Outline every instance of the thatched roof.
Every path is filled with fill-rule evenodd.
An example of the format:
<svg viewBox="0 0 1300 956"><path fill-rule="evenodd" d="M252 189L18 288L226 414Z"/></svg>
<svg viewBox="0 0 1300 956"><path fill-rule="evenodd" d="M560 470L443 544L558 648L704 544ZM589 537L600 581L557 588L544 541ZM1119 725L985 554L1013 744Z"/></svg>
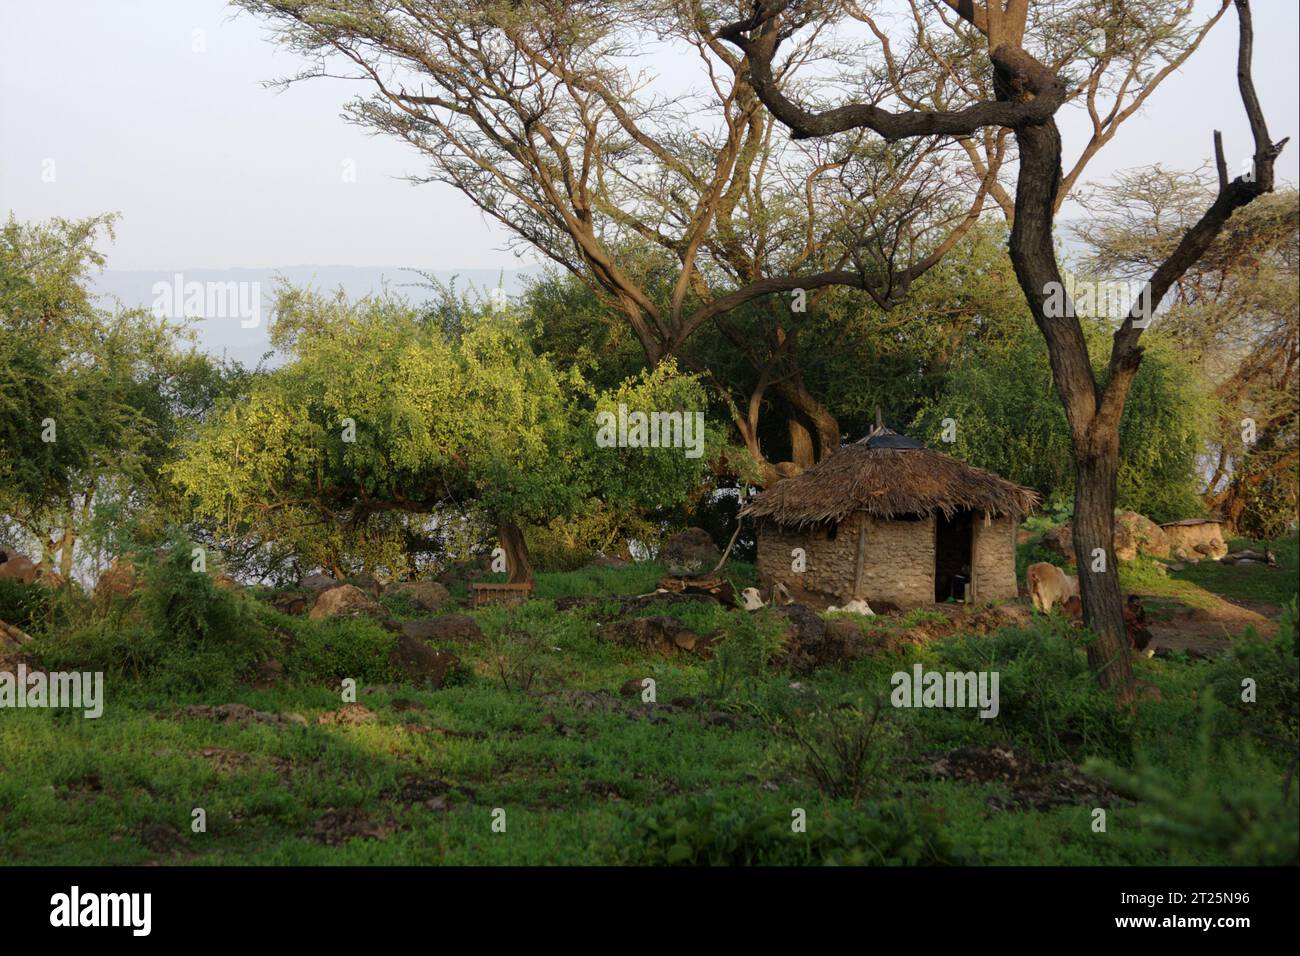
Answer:
<svg viewBox="0 0 1300 956"><path fill-rule="evenodd" d="M879 425L861 441L845 446L802 474L779 481L744 505L740 515L770 519L784 525L802 526L824 522L837 523L859 510L880 518L941 513L948 516L963 510L975 510L997 515L1028 513L1039 500L1035 492L931 449Z"/></svg>

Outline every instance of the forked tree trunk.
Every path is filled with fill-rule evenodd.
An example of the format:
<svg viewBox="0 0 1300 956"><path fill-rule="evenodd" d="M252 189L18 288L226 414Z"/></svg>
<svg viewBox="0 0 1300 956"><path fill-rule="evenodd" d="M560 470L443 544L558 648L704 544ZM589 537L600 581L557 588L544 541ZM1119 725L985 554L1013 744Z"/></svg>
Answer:
<svg viewBox="0 0 1300 956"><path fill-rule="evenodd" d="M806 469L812 467L816 462L816 450L811 432L804 425L795 412L788 412L787 422L791 446L791 456L790 460L801 468Z"/></svg>
<svg viewBox="0 0 1300 956"><path fill-rule="evenodd" d="M498 518L497 525L500 547L504 550L507 563L508 583L516 584L533 582L533 569L530 557L522 531L515 522L509 519Z"/></svg>

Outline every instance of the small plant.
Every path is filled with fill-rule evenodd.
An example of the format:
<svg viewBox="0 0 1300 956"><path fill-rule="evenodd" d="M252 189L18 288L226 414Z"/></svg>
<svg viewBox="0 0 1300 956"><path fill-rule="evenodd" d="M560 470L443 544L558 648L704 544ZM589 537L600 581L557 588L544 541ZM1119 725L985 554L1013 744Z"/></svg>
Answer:
<svg viewBox="0 0 1300 956"><path fill-rule="evenodd" d="M797 707L785 707L770 716L769 724L774 731L794 743L801 755L801 770L826 796L850 800L855 807L875 788L883 762L890 751L889 714L878 697L869 707L855 701L845 702L830 707L819 704L807 710Z"/></svg>

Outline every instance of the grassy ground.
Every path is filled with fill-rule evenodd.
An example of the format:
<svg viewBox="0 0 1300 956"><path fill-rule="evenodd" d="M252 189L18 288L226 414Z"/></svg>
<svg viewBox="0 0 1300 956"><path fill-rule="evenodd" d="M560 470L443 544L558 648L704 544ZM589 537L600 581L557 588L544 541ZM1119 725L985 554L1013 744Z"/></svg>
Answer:
<svg viewBox="0 0 1300 956"><path fill-rule="evenodd" d="M1204 662L1139 660L1135 666L1148 691L1132 719L1116 712L1094 687L1080 648L1052 628L902 648L804 675L744 664L742 656L650 655L601 642L595 628L616 614L612 602L561 614L551 599L562 594L639 593L652 586L659 569L640 567L539 576L538 599L517 610L490 608L474 613L486 637L458 650L467 666L457 685L435 690L379 683L359 689L360 722L317 722L344 705L332 682L292 680L269 689L167 695L146 681L110 680L104 717L95 721L57 710L0 710L0 861L11 864L223 864L599 864L629 862L1139 864L1295 861L1296 786L1281 799L1289 756L1229 710L1204 716L1215 666ZM867 754L879 766L854 800L847 771L820 781L809 770L809 745L834 767L833 752L859 741L875 698L888 698L895 671L973 666L981 661L1002 674L1000 716L987 721L949 710L884 709ZM1013 745L1041 770L1019 782L935 776L934 761L956 747ZM744 612L689 606L665 612L740 649L765 638ZM181 712L186 705L234 703L273 715L300 715L306 722L227 724ZM656 704L618 694L626 680L655 679ZM503 658L508 672L537 674L528 689L509 689L500 677ZM1188 587L1247 586L1206 569ZM1093 773L1139 777L1107 789ZM193 832L194 810L206 815L206 832ZM1105 832L1096 831L1096 807L1106 807ZM1298 691L1283 687L1282 711ZM894 628L925 623L917 614ZM803 811L805 833L790 827Z"/></svg>

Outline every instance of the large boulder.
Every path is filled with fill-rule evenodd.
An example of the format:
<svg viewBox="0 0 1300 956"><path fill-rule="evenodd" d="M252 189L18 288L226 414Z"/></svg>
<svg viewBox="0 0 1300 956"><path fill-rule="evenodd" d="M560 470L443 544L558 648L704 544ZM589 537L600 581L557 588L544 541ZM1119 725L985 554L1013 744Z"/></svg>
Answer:
<svg viewBox="0 0 1300 956"><path fill-rule="evenodd" d="M1170 545L1169 538L1161 527L1150 519L1136 512L1130 511L1118 512L1115 518L1115 531L1114 548L1117 559L1130 562L1140 554L1150 557L1165 559L1170 556Z"/></svg>
<svg viewBox="0 0 1300 956"><path fill-rule="evenodd" d="M405 598L412 606L422 610L435 611L452 602L452 597L447 588L435 581L424 580L399 583L389 589L387 593Z"/></svg>
<svg viewBox="0 0 1300 956"><path fill-rule="evenodd" d="M403 679L415 682L427 682L435 688L443 687L448 674L459 665L459 658L450 651L433 649L421 641L403 633L398 635L396 646L390 653L389 663Z"/></svg>
<svg viewBox="0 0 1300 956"><path fill-rule="evenodd" d="M1072 527L1068 524L1064 524L1047 531L1043 536L1040 543L1042 547L1051 552L1072 562L1075 560L1073 544Z"/></svg>
<svg viewBox="0 0 1300 956"><path fill-rule="evenodd" d="M3 621L0 621L0 650L15 650L33 642L32 638L20 629Z"/></svg>
<svg viewBox="0 0 1300 956"><path fill-rule="evenodd" d="M13 580L25 584L32 584L36 582L40 572L40 566L25 556L14 553L9 553L6 560L0 564L0 580Z"/></svg>
<svg viewBox="0 0 1300 956"><path fill-rule="evenodd" d="M482 638L482 632L476 621L467 615L450 614L425 619L404 622L401 626L402 635L415 639L435 643L474 643Z"/></svg>
<svg viewBox="0 0 1300 956"><path fill-rule="evenodd" d="M708 647L709 641L697 634L677 619L669 616L652 616L623 620L603 625L597 629L597 636L601 639L623 646L664 654L669 654L682 651L699 653Z"/></svg>
<svg viewBox="0 0 1300 956"><path fill-rule="evenodd" d="M341 584L323 592L319 595L309 614L309 619L318 620L364 615L372 617L382 622L389 617L387 610L380 605L359 588L350 584Z"/></svg>
<svg viewBox="0 0 1300 956"><path fill-rule="evenodd" d="M369 594L376 597L383 593L384 586L374 575L367 571L362 571L346 578L346 582L355 586Z"/></svg>
<svg viewBox="0 0 1300 956"><path fill-rule="evenodd" d="M1187 519L1161 525L1168 538L1172 557L1179 561L1198 561L1205 558L1217 561L1228 553L1228 547L1223 537L1222 526L1219 521L1211 519Z"/></svg>
<svg viewBox="0 0 1300 956"><path fill-rule="evenodd" d="M721 559L721 554L707 531L697 527L691 527L669 538L660 550L659 559L672 574L695 574L711 571Z"/></svg>
<svg viewBox="0 0 1300 956"><path fill-rule="evenodd" d="M436 577L436 581L445 586L461 583L467 583L484 580L491 576L491 559L489 555L480 555L450 565L441 571Z"/></svg>
<svg viewBox="0 0 1300 956"><path fill-rule="evenodd" d="M340 582L330 575L318 571L302 578L299 583L299 589L314 594L318 594L338 586Z"/></svg>

